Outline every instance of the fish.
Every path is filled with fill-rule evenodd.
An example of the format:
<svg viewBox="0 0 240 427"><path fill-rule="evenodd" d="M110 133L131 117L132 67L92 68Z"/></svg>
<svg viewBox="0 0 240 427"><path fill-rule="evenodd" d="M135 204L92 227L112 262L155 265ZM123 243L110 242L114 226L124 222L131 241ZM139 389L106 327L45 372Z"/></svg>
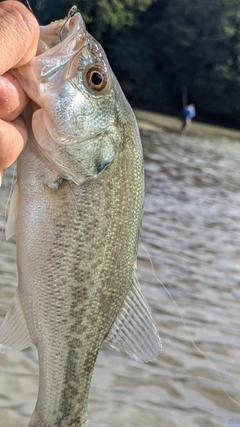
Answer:
<svg viewBox="0 0 240 427"><path fill-rule="evenodd" d="M17 161L17 178L11 199L5 237L16 235L18 279L18 287L12 303L0 328L0 353L22 350L33 344L37 347L39 363L39 385L37 402L28 427L88 427L89 423L87 407L90 386L96 360L103 341L138 361L145 362L156 359L162 349L162 344L149 307L140 288L136 275L138 242L141 233L144 198L144 174L142 145L135 116L110 66L103 48L88 32L80 12L41 28L41 37L37 54L30 63L17 69L13 73L31 100L24 112L29 135L27 144Z"/></svg>

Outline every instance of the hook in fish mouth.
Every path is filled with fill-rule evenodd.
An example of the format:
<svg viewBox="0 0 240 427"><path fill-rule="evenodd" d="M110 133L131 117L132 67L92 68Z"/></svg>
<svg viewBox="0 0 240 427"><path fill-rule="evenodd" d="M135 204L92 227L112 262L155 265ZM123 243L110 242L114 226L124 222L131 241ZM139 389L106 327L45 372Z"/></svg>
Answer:
<svg viewBox="0 0 240 427"><path fill-rule="evenodd" d="M75 4L69 11L67 15L66 19L61 28L59 33L60 43L63 39L63 30L66 25L70 19L74 16L77 10L77 6Z"/></svg>
<svg viewBox="0 0 240 427"><path fill-rule="evenodd" d="M56 53L55 48L54 51L52 49L62 45L66 49L67 44L71 42L71 49L69 48L66 50L70 52L73 47L72 42L75 38L76 45L85 40L86 36L86 27L84 22L80 13L77 13L77 7L73 6L70 10L66 18L61 20L55 21L50 24L44 26L40 26L40 37L38 53L37 55L39 56L47 51L51 49L51 53ZM77 53L77 47L73 50Z"/></svg>

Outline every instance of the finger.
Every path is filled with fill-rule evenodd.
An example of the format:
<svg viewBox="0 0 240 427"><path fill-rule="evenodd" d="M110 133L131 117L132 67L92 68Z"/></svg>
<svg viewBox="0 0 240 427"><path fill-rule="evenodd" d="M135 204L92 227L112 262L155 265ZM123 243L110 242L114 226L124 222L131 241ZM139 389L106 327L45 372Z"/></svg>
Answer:
<svg viewBox="0 0 240 427"><path fill-rule="evenodd" d="M22 117L20 116L12 122L5 121L0 119L0 170L6 169L8 167L14 162L21 152L27 140L27 129L24 121Z"/></svg>
<svg viewBox="0 0 240 427"><path fill-rule="evenodd" d="M39 36L39 26L36 19L28 9L20 2L12 0L8 0L0 3L0 50L1 54L0 71L0 75L12 68L23 65L30 61L32 57L36 54Z"/></svg>
<svg viewBox="0 0 240 427"><path fill-rule="evenodd" d="M27 104L29 99L25 93L15 77L9 73L5 73L4 75L0 76L0 118L6 120L11 121L18 117Z"/></svg>

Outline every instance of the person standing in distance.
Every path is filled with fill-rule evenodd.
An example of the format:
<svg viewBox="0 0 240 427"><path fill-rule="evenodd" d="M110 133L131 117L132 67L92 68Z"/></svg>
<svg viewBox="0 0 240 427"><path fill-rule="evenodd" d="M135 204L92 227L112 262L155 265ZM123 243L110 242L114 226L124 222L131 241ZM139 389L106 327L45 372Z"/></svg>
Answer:
<svg viewBox="0 0 240 427"><path fill-rule="evenodd" d="M196 112L195 105L193 104L189 104L184 107L182 113L182 118L183 122L182 124L181 133L186 133L189 128L191 124L192 119L196 116Z"/></svg>

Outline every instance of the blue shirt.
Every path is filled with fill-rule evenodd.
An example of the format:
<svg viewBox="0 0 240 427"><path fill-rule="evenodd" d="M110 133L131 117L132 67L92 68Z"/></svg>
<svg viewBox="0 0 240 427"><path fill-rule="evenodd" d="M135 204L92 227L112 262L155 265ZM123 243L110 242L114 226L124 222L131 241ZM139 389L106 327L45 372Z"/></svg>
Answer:
<svg viewBox="0 0 240 427"><path fill-rule="evenodd" d="M191 119L196 116L196 111L195 107L191 106L192 105L188 105L184 107L183 111L183 115L185 119Z"/></svg>

